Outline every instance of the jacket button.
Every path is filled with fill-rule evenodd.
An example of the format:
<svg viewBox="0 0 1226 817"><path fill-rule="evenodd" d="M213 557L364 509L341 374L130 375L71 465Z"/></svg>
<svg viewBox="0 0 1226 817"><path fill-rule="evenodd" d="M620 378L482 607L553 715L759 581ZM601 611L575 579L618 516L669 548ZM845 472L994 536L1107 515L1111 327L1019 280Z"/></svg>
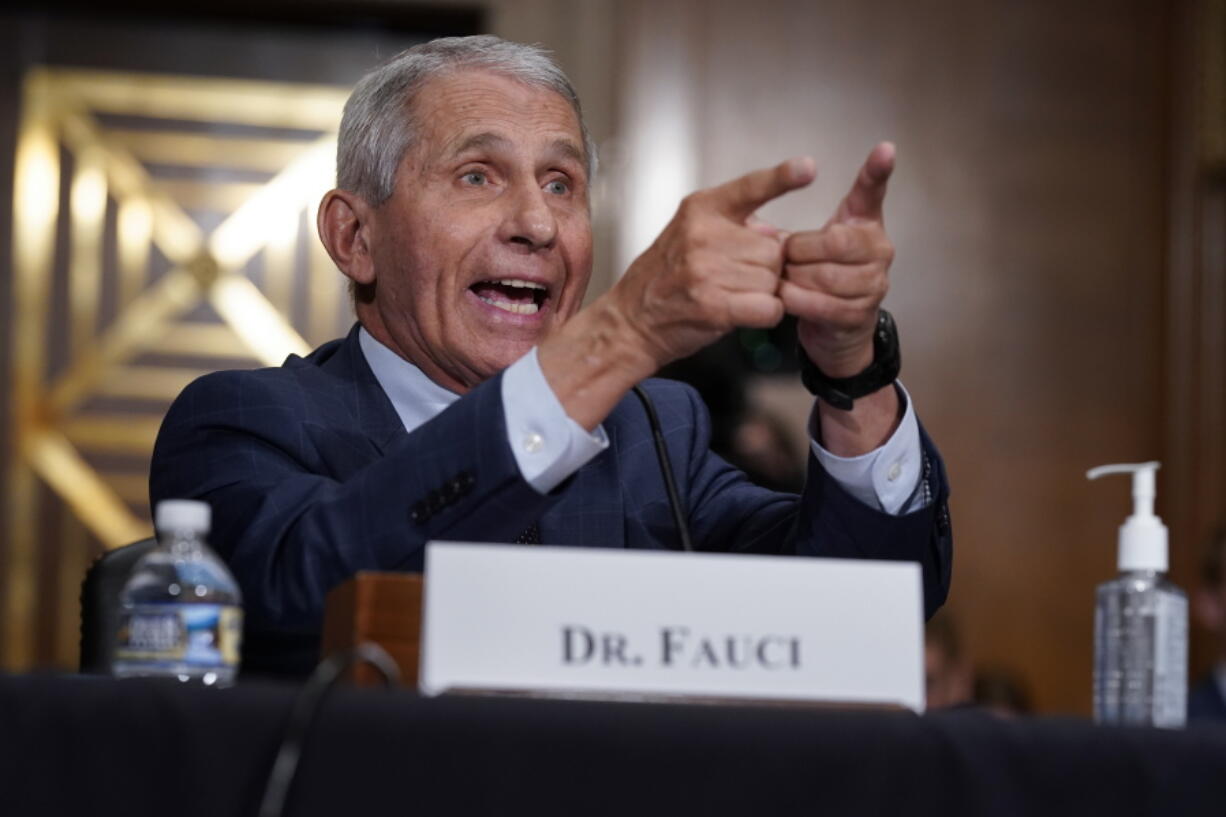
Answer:
<svg viewBox="0 0 1226 817"><path fill-rule="evenodd" d="M452 498L458 498L466 494L471 490L472 484L471 477L465 474L461 474L452 479L445 488Z"/></svg>

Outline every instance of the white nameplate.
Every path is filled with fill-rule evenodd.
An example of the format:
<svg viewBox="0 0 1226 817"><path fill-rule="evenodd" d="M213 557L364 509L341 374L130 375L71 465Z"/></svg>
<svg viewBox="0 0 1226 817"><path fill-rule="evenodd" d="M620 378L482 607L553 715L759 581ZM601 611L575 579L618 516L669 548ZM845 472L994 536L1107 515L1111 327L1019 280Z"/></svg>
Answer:
<svg viewBox="0 0 1226 817"><path fill-rule="evenodd" d="M915 563L434 542L427 544L420 683L423 695L476 690L549 694L716 697L894 704L922 712L924 704L922 597L920 568Z"/></svg>

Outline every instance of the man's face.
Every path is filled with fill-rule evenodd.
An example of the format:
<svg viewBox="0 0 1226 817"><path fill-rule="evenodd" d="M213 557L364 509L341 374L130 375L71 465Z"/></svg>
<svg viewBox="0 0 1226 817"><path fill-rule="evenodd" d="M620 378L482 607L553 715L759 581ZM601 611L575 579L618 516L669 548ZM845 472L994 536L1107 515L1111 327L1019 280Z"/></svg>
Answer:
<svg viewBox="0 0 1226 817"><path fill-rule="evenodd" d="M578 118L566 100L554 92L489 72L467 70L430 80L418 94L414 108L419 138L400 162L393 195L375 210L368 238L376 277L374 303L360 306L359 316L373 333L441 385L462 394L518 359L579 309L591 270L591 238L586 159Z"/></svg>

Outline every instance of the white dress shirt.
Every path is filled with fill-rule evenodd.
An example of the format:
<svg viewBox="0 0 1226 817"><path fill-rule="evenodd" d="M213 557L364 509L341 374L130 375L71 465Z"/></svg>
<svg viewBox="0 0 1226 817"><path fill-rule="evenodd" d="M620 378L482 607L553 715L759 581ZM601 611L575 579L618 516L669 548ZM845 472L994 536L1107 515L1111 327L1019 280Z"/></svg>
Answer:
<svg viewBox="0 0 1226 817"><path fill-rule="evenodd" d="M535 348L505 370L501 384L508 440L523 478L539 493L547 493L610 445L602 425L589 433L569 417L543 376ZM916 490L923 469L917 422L908 395L899 385L901 399L906 403L903 417L893 435L882 446L866 454L850 458L839 457L823 449L815 440L816 407L810 418L811 449L824 468L850 494L871 507L894 515L923 507L924 493ZM363 327L359 329L359 344L367 362L408 432L427 422L460 397L433 382L423 372L372 337Z"/></svg>

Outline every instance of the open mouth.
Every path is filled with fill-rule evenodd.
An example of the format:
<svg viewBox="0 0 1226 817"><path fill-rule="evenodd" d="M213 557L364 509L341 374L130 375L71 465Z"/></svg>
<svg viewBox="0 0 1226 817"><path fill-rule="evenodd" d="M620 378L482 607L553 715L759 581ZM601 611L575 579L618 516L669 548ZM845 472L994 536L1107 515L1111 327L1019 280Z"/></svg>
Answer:
<svg viewBox="0 0 1226 817"><path fill-rule="evenodd" d="M481 300L490 305L508 312L523 315L532 315L537 313L548 299L548 289L544 284L518 279L500 279L496 280L481 281L471 286L470 290Z"/></svg>

